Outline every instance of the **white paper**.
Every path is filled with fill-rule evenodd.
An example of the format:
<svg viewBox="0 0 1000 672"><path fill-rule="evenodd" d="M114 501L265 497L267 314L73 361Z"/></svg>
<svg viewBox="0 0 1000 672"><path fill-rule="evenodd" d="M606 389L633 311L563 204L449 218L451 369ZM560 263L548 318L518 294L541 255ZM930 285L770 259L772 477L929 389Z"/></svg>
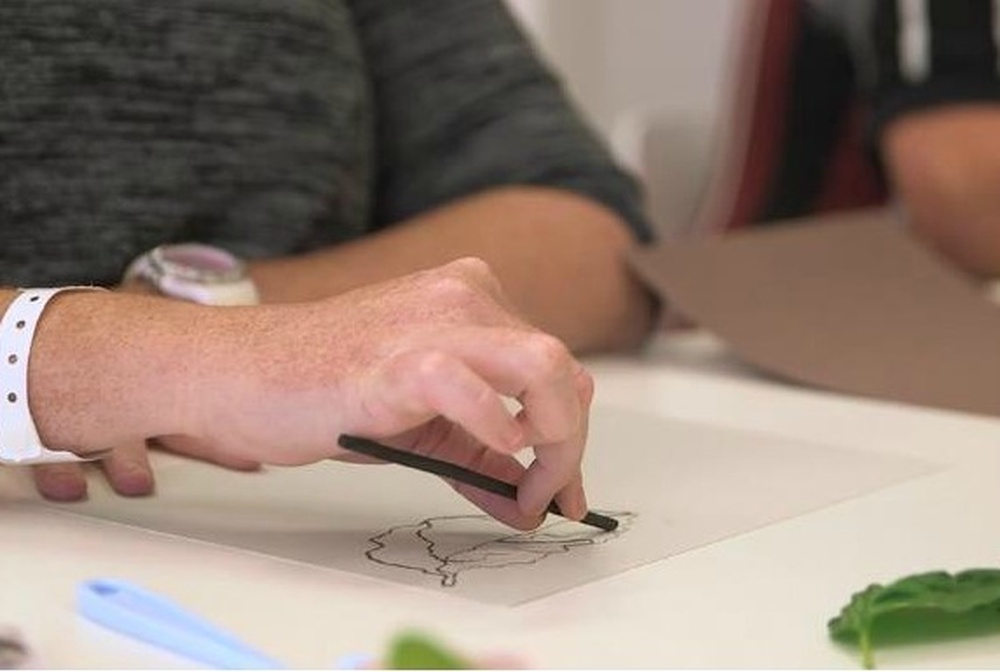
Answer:
<svg viewBox="0 0 1000 672"><path fill-rule="evenodd" d="M88 503L56 506L62 510L323 567L349 571L496 604L517 604L621 572L931 472L937 466L905 457L848 450L767 435L674 421L647 414L604 407L595 411L584 470L591 510L618 516L622 523L616 532L608 533L550 516L545 526L531 533L519 533L487 518L434 476L393 465L356 465L331 462L300 468L269 469L257 474L237 473L195 463L174 463L158 472L158 496L146 499L117 498L94 479Z"/></svg>

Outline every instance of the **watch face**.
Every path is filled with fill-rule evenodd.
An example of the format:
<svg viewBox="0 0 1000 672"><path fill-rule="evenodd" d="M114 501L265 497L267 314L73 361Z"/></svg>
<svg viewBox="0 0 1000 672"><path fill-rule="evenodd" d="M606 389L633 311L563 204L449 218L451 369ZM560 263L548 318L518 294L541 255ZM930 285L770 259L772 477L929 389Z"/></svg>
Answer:
<svg viewBox="0 0 1000 672"><path fill-rule="evenodd" d="M175 276L200 282L230 282L237 281L245 277L245 267L239 259L222 249L198 244L178 244L157 247L150 255L150 262L158 273Z"/></svg>

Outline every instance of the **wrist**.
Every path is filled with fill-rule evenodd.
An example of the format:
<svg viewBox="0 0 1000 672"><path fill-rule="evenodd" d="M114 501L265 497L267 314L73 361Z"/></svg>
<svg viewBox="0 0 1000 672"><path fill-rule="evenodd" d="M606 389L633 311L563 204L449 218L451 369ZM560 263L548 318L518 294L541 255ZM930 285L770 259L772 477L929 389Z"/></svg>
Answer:
<svg viewBox="0 0 1000 672"><path fill-rule="evenodd" d="M57 287L33 287L21 289L7 305L0 319L0 344L2 361L0 368L0 463L30 464L77 461L85 458L71 451L45 444L40 437L32 414L28 380L35 333L45 311L52 299L66 292L91 292L104 290L91 286L61 286Z"/></svg>
<svg viewBox="0 0 1000 672"><path fill-rule="evenodd" d="M31 410L42 443L82 455L151 436L185 432L190 425L191 405L184 396L187 342L190 338L190 325L202 318L189 313L198 307L153 298L103 293L69 293L53 298L37 326L28 375L28 388Z"/></svg>

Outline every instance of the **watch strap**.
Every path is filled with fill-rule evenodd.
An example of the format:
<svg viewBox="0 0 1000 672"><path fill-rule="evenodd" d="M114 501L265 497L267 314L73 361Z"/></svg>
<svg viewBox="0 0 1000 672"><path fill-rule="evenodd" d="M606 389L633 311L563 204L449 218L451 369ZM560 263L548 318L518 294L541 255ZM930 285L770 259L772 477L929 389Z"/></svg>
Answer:
<svg viewBox="0 0 1000 672"><path fill-rule="evenodd" d="M258 305L260 301L256 287L252 280L247 278L225 283L202 284L168 275L161 275L152 280L158 291L167 296L205 305L222 306L235 306Z"/></svg>
<svg viewBox="0 0 1000 672"><path fill-rule="evenodd" d="M124 275L125 280L139 279L156 289L160 294L174 298L206 305L223 306L235 306L258 305L260 301L259 293L242 260L223 249L199 243L181 243L158 246L139 256L130 263ZM179 253L192 258L208 259L210 265L223 266L228 263L232 266L225 271L205 270L185 266L183 261L169 260L168 255L175 255Z"/></svg>

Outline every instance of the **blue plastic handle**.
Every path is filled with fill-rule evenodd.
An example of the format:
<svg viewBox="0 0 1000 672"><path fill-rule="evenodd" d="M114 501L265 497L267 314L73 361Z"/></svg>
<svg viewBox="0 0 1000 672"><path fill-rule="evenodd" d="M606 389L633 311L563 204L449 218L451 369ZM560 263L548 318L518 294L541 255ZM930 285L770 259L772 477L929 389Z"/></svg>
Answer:
<svg viewBox="0 0 1000 672"><path fill-rule="evenodd" d="M78 610L86 618L112 630L213 667L223 669L280 669L284 667L277 661L254 650L229 633L190 613L166 599L144 589L124 581L112 579L97 579L84 582L78 590Z"/></svg>

